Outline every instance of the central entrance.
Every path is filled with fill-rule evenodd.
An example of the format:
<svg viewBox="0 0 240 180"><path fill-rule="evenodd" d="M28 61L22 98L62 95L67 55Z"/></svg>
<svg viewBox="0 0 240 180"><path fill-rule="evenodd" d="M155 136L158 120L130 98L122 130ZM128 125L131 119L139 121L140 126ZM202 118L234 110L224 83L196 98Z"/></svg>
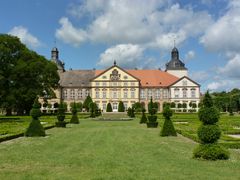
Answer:
<svg viewBox="0 0 240 180"><path fill-rule="evenodd" d="M117 102L113 102L113 112L118 112L118 103Z"/></svg>

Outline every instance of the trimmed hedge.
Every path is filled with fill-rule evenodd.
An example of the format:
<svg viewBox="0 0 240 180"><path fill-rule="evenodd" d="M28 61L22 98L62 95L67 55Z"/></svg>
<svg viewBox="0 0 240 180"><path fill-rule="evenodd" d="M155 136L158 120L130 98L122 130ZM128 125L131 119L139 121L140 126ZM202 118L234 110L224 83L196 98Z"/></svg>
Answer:
<svg viewBox="0 0 240 180"><path fill-rule="evenodd" d="M125 110L124 103L121 101L119 101L118 108L118 112L124 112Z"/></svg>
<svg viewBox="0 0 240 180"><path fill-rule="evenodd" d="M147 110L143 109L142 110L142 116L140 120L140 124L147 123L147 118L145 112Z"/></svg>
<svg viewBox="0 0 240 180"><path fill-rule="evenodd" d="M77 107L75 101L72 107L72 111L71 109L72 113L72 116L70 122L72 124L79 124L79 120L77 114Z"/></svg>
<svg viewBox="0 0 240 180"><path fill-rule="evenodd" d="M169 106L165 106L163 111L163 115L165 119L163 126L160 133L161 136L177 136L177 134L175 130L174 126L171 120L171 116L173 115L173 111L171 110Z"/></svg>
<svg viewBox="0 0 240 180"><path fill-rule="evenodd" d="M218 142L216 141L220 138L221 134L220 128L216 125L201 125L198 130L198 136L202 143L205 144Z"/></svg>
<svg viewBox="0 0 240 180"><path fill-rule="evenodd" d="M111 103L108 103L107 106L106 112L112 112L113 111L112 108Z"/></svg>

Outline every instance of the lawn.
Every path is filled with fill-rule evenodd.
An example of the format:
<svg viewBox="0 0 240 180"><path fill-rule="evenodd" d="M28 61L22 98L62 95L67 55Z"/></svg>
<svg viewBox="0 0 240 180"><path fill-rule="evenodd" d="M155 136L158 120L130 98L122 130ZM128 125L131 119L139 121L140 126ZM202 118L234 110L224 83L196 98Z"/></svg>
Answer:
<svg viewBox="0 0 240 180"><path fill-rule="evenodd" d="M39 138L26 138L24 137L9 141L4 142L0 144L0 179L85 179L157 179L240 179L239 169L240 169L240 150L230 150L231 154L231 159L226 161L216 161L212 162L200 160L192 159L192 151L198 144L182 136L174 137L159 137L160 128L154 129L149 129L144 125L139 124L139 118L132 121L93 121L89 119L81 119L79 125L74 125L68 124L66 128L54 128L47 131L48 136Z"/></svg>

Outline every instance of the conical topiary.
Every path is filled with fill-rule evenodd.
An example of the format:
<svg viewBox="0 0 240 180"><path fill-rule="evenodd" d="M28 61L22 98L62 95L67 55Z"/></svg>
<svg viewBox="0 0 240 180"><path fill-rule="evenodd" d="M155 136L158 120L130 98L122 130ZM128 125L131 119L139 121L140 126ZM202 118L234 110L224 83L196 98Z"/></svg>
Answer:
<svg viewBox="0 0 240 180"><path fill-rule="evenodd" d="M220 114L217 108L213 106L213 102L209 92L207 92L204 97L202 106L200 109L198 115L201 122L202 120L202 125L199 127L198 132L198 136L200 140L201 144L195 149L193 154L194 158L200 158L208 160L228 159L229 157L229 152L217 144L218 139L220 138L221 132L219 127L216 123L218 122L220 115Z"/></svg>
<svg viewBox="0 0 240 180"><path fill-rule="evenodd" d="M27 129L25 133L25 136L31 137L40 136L46 136L45 131L38 118L41 116L40 105L39 101L38 103L38 98L36 98L34 102L33 106L30 112L30 114L32 117L31 123L30 123L28 128Z"/></svg>
<svg viewBox="0 0 240 180"><path fill-rule="evenodd" d="M165 119L163 126L160 133L161 136L177 136L177 134L174 127L172 122L171 119L172 114L173 116L173 111L171 110L169 106L165 106L163 111L163 115Z"/></svg>
<svg viewBox="0 0 240 180"><path fill-rule="evenodd" d="M142 116L140 120L140 124L147 123L147 118L145 114L146 110L143 108L142 109Z"/></svg>
<svg viewBox="0 0 240 180"><path fill-rule="evenodd" d="M107 106L106 112L112 112L113 111L112 108L111 103L108 103Z"/></svg>
<svg viewBox="0 0 240 180"><path fill-rule="evenodd" d="M124 105L122 101L120 101L118 105L118 112L124 112L125 110Z"/></svg>
<svg viewBox="0 0 240 180"><path fill-rule="evenodd" d="M66 124L68 124L64 121L65 117L65 109L64 104L61 100L59 107L58 108L58 113L57 117L58 121L56 123L56 127L66 127Z"/></svg>
<svg viewBox="0 0 240 180"><path fill-rule="evenodd" d="M79 121L77 113L77 107L75 101L71 110L72 114L72 116L70 122L72 124L79 124Z"/></svg>
<svg viewBox="0 0 240 180"><path fill-rule="evenodd" d="M154 108L154 104L152 100L152 96L148 105L148 111L150 115L148 116L147 127L150 128L157 128L158 124L157 120L157 116L155 115L156 113L157 112L155 106Z"/></svg>

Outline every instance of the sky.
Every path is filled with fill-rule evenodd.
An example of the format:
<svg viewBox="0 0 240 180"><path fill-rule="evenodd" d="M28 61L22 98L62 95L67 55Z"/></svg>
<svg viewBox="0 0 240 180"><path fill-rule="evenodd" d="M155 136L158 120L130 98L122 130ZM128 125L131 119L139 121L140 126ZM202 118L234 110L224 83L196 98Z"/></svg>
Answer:
<svg viewBox="0 0 240 180"><path fill-rule="evenodd" d="M0 2L0 33L5 33L18 36L23 43L29 48L44 56L49 60L51 56L51 49L56 46L59 50L60 59L64 61L66 70L70 69L103 69L112 66L115 59L119 66L128 69L138 68L139 69L156 69L160 68L165 71L165 65L170 59L171 51L174 46L174 42L180 53L180 58L185 64L189 71L189 77L200 84L202 93L207 90L214 91L228 91L234 88L240 88L240 0L234 0L118 0L2 0Z"/></svg>

